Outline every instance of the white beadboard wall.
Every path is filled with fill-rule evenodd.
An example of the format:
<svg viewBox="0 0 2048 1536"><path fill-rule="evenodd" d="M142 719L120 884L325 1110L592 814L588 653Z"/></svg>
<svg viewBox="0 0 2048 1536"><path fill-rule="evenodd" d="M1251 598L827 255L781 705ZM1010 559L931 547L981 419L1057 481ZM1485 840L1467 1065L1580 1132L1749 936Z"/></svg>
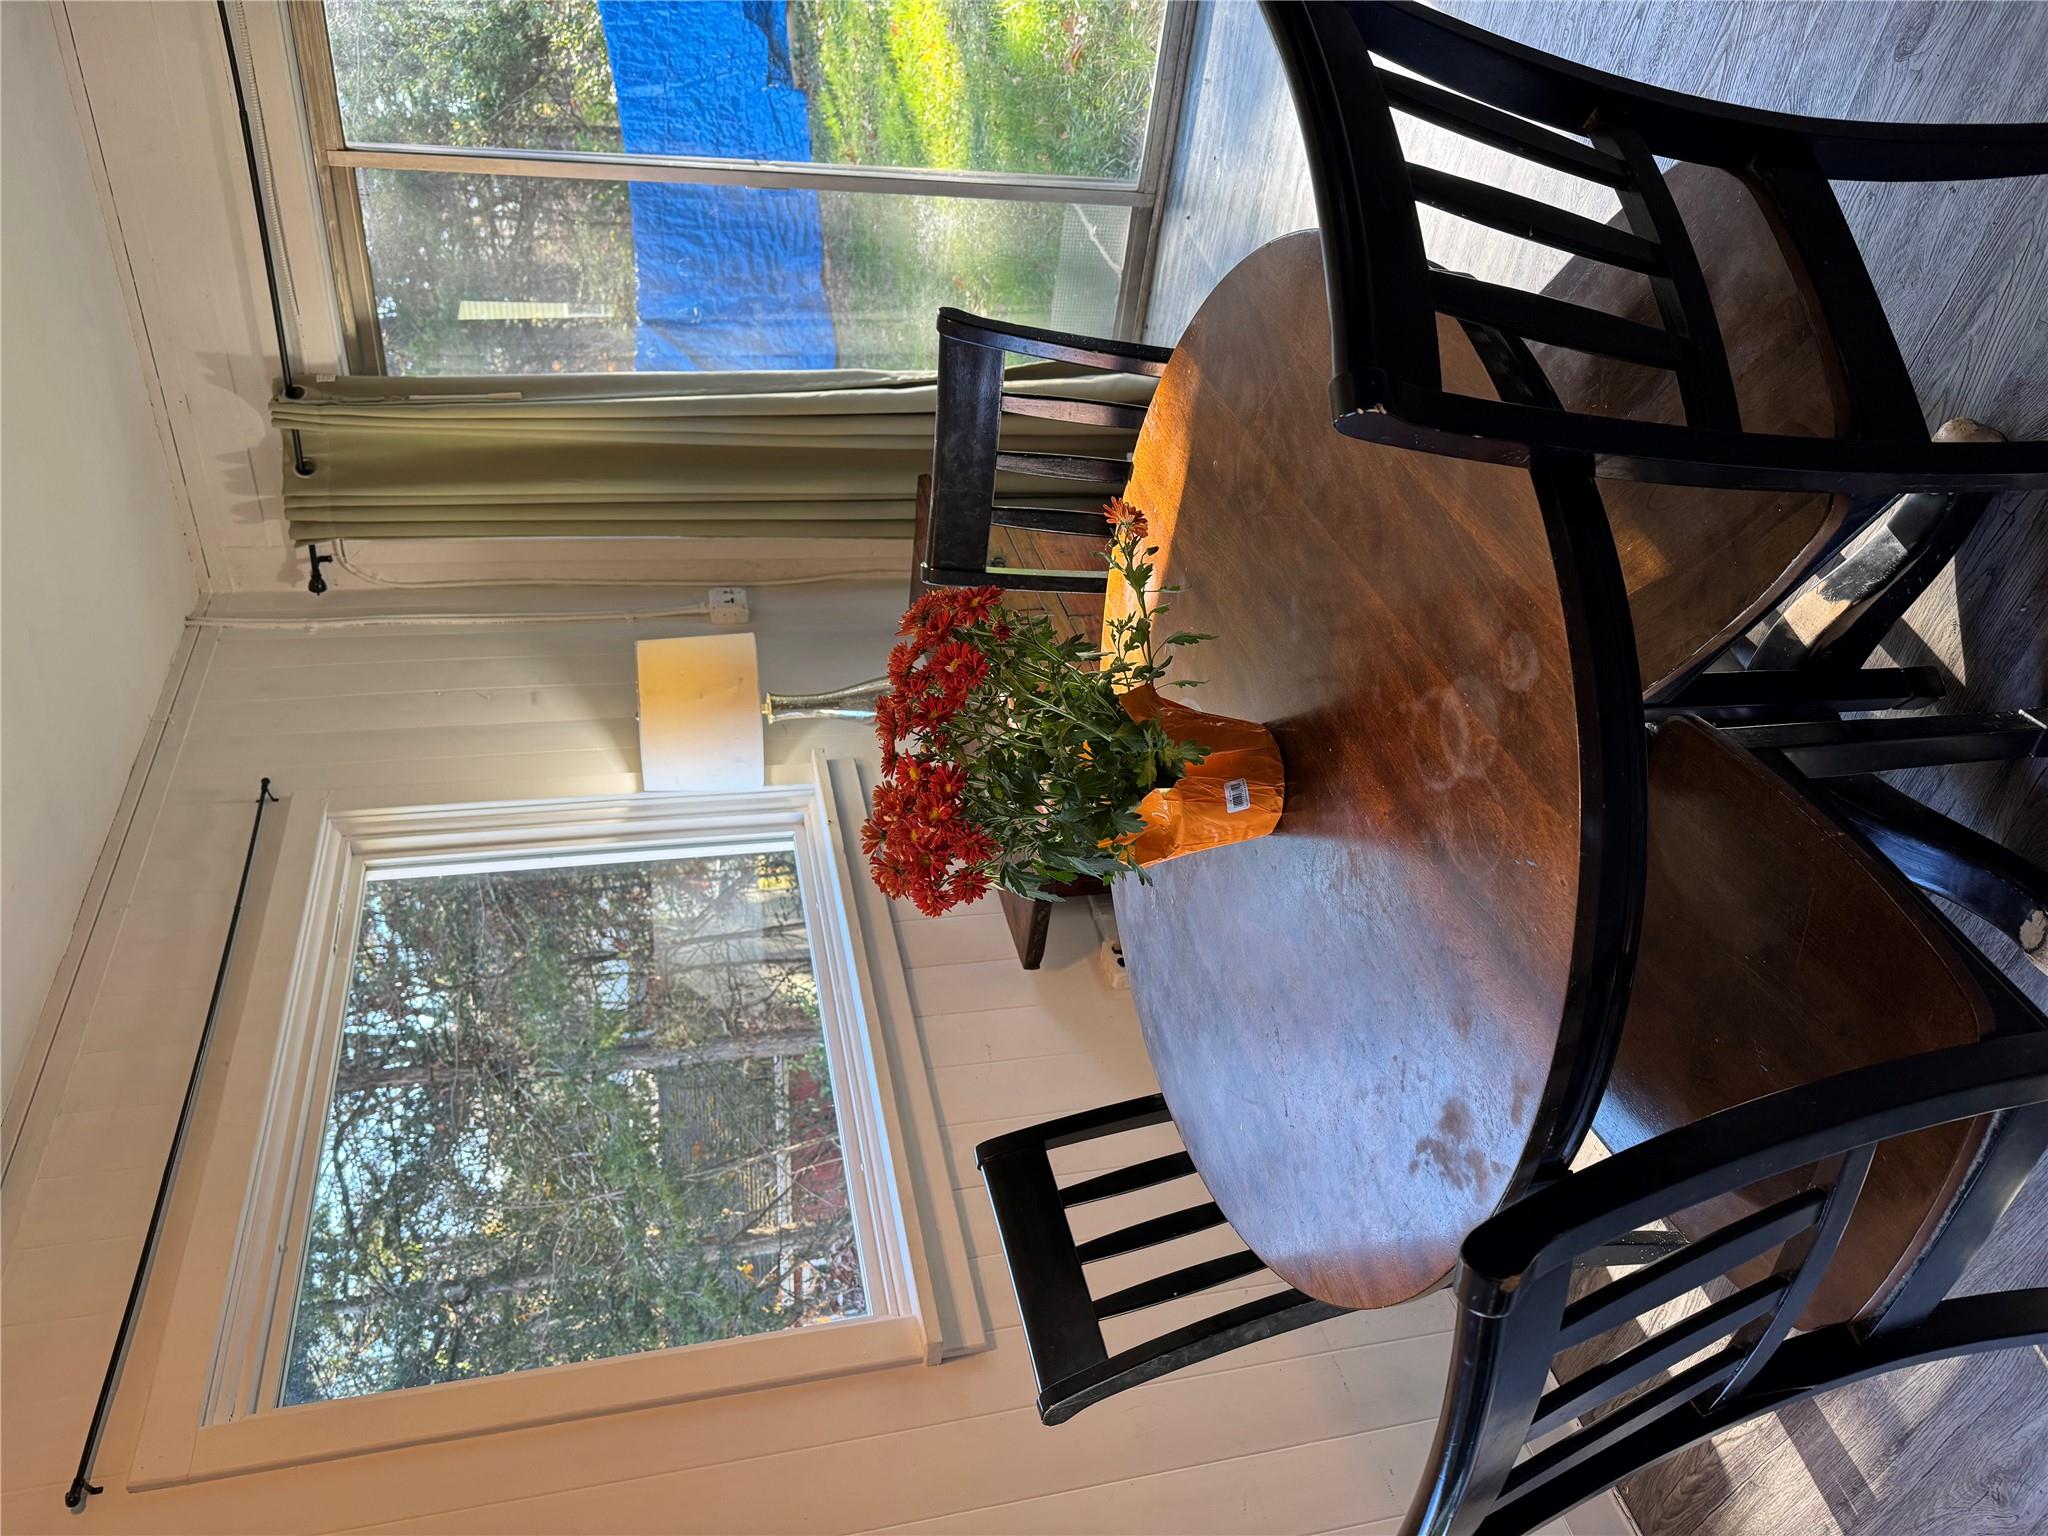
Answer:
<svg viewBox="0 0 2048 1536"><path fill-rule="evenodd" d="M1012 1296L968 1149L992 1132L1151 1089L1130 1003L1097 975L1085 922L1062 913L1046 970L1023 973L993 905L931 921L901 912L896 925L942 1115L996 1348L936 1367L895 1370L134 1494L124 1487L153 1344L147 1318L98 1468L108 1491L76 1522L61 1505L117 1321L208 997L258 777L270 773L283 793L329 786L374 789L395 804L631 790L637 786L631 639L691 630L688 620L287 632L203 629L126 839L4 1186L7 1242L0 1296L0 1524L11 1532L552 1531L1366 1532L1394 1529L1425 1454L1447 1354L1445 1297L1280 1337L1108 1402L1058 1431L1040 1427ZM765 684L782 690L836 685L878 670L897 595L890 588L829 587L761 593L756 609ZM775 754L866 750L860 727L778 726ZM1574 1516L1580 1536L1623 1530L1611 1511Z"/></svg>

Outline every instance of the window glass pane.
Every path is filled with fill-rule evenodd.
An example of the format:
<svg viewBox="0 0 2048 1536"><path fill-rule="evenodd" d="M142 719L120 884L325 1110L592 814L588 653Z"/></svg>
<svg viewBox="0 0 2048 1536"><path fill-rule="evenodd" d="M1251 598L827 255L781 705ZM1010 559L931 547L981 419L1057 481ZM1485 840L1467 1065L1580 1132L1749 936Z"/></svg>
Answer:
<svg viewBox="0 0 2048 1536"><path fill-rule="evenodd" d="M415 375L606 371L930 367L936 359L935 310L949 304L1022 322L1103 335L1112 330L1128 222L1127 208L975 199L372 170L359 174L379 320L390 372Z"/></svg>
<svg viewBox="0 0 2048 1536"><path fill-rule="evenodd" d="M353 143L632 152L1132 179L1138 173L1165 0L609 0L328 0L328 27L345 132Z"/></svg>
<svg viewBox="0 0 2048 1536"><path fill-rule="evenodd" d="M794 853L767 851L373 879L366 891L282 1388L283 1404L339 1398L804 1326L867 1312Z"/></svg>

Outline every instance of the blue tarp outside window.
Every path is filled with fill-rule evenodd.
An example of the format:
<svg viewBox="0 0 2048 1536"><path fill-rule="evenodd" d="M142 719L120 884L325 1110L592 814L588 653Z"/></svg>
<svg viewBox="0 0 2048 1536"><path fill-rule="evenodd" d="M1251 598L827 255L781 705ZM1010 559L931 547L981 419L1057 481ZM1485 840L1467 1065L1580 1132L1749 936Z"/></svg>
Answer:
<svg viewBox="0 0 2048 1536"><path fill-rule="evenodd" d="M637 286L636 367L643 371L786 370L835 367L839 351L824 284L824 245L816 192L635 182L630 189ZM689 5L598 0L611 65L625 152L810 161L809 103L791 73L785 0L703 0Z"/></svg>

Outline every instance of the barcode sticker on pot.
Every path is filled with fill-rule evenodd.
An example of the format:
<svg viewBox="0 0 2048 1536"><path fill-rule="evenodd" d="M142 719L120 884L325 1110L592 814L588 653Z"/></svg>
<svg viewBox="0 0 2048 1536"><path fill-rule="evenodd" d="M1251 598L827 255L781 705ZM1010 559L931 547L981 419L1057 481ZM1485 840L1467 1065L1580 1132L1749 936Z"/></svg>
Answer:
<svg viewBox="0 0 2048 1536"><path fill-rule="evenodd" d="M1250 810L1252 802L1248 781L1242 778L1228 780L1224 786L1225 808L1228 813L1239 813Z"/></svg>

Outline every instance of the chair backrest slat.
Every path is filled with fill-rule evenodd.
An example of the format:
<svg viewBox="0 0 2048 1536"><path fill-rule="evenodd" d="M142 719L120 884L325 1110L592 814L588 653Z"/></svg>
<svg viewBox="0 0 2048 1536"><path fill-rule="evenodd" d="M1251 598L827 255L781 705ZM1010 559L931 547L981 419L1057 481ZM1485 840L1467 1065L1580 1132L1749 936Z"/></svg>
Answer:
<svg viewBox="0 0 2048 1536"><path fill-rule="evenodd" d="M1027 394L1007 390L1001 397L1001 409L1006 414L1061 421L1078 426L1135 431L1143 426L1146 414L1145 407L1125 403L1040 394Z"/></svg>
<svg viewBox="0 0 2048 1536"><path fill-rule="evenodd" d="M995 465L999 473L1010 473L1120 487L1128 481L1130 470L1129 460L1079 455L998 451Z"/></svg>
<svg viewBox="0 0 2048 1536"><path fill-rule="evenodd" d="M1083 1264L1093 1263L1137 1251L1222 1225L1226 1219L1218 1206L1208 1202L1142 1221L1078 1244L1077 1255Z"/></svg>
<svg viewBox="0 0 2048 1536"><path fill-rule="evenodd" d="M1106 1320L1201 1292L1260 1271L1265 1265L1255 1254L1246 1251L1195 1263L1096 1298L1095 1311L1098 1318Z"/></svg>
<svg viewBox="0 0 2048 1536"><path fill-rule="evenodd" d="M1566 1307L1559 1332L1558 1348L1570 1349L1681 1296L1736 1267L1761 1256L1817 1222L1826 1197L1822 1190L1810 1189L1731 1224L1660 1260L1632 1271Z"/></svg>
<svg viewBox="0 0 2048 1536"><path fill-rule="evenodd" d="M991 521L994 526L1064 535L1101 538L1105 535L1106 522L1100 513L1057 509L997 505L991 509Z"/></svg>
<svg viewBox="0 0 2048 1536"><path fill-rule="evenodd" d="M1062 1199L1069 1208L1128 1193L1193 1175L1195 1171L1191 1157L1184 1151L1147 1160L1063 1186L1061 1190Z"/></svg>
<svg viewBox="0 0 2048 1536"><path fill-rule="evenodd" d="M964 569L927 565L922 568L922 578L927 585L939 587L974 587L997 585L1007 591L1101 595L1107 589L1107 574L1080 570L1069 572L991 568L987 565Z"/></svg>
<svg viewBox="0 0 2048 1536"><path fill-rule="evenodd" d="M1417 201L1537 243L1644 274L1664 274L1664 256L1658 240L1579 216L1506 190L1411 162L1408 173Z"/></svg>
<svg viewBox="0 0 2048 1536"><path fill-rule="evenodd" d="M1527 340L1566 347L1652 367L1676 369L1687 360L1690 352L1682 339L1665 330L1650 327L1548 297L1447 272L1431 272L1428 285L1434 308L1453 317L1496 327Z"/></svg>
<svg viewBox="0 0 2048 1536"><path fill-rule="evenodd" d="M1100 1365L1086 1369L1064 1383L1058 1396L1040 1395L1041 1420L1049 1425L1061 1423L1095 1402L1211 1356L1223 1348L1242 1347L1309 1324L1342 1315L1343 1309L1312 1300L1299 1292L1290 1290L1263 1296L1163 1334L1114 1355Z"/></svg>
<svg viewBox="0 0 2048 1536"><path fill-rule="evenodd" d="M1614 155L1413 76L1377 68L1380 85L1393 107L1434 125L1540 165L1610 187L1621 187L1631 179L1629 169Z"/></svg>
<svg viewBox="0 0 2048 1536"><path fill-rule="evenodd" d="M1719 1339L1777 1311L1789 1287L1787 1277L1775 1274L1691 1314L1600 1365L1583 1372L1543 1395L1526 1436L1533 1440L1639 1386Z"/></svg>

